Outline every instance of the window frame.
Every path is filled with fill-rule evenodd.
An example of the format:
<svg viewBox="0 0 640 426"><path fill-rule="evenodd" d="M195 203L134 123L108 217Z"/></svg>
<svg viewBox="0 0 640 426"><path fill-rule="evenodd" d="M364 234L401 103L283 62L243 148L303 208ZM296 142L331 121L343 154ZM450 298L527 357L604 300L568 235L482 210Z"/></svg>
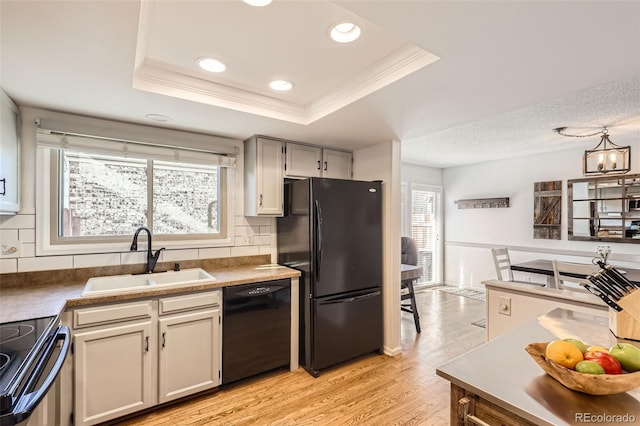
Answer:
<svg viewBox="0 0 640 426"><path fill-rule="evenodd" d="M58 237L60 195L59 190L60 177L59 172L59 149L38 145L36 155L37 172L36 190L39 195L36 199L36 256L111 253L129 252L133 231L131 235L84 237ZM222 247L232 246L234 238L233 232L234 226L234 199L233 194L236 189L236 169L231 167L220 167L220 232L216 234L184 234L170 235L153 233L154 249L161 246L168 249ZM152 192L152 185L148 182L147 193ZM188 160L183 163L188 164Z"/></svg>

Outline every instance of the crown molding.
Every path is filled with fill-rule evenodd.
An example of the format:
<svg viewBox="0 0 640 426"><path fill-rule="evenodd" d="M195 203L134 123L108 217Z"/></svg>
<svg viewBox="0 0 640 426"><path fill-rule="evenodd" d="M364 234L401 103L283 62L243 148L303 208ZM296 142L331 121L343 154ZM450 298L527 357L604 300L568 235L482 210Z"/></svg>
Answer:
<svg viewBox="0 0 640 426"><path fill-rule="evenodd" d="M307 104L279 99L255 92L242 87L234 87L232 81L217 82L194 76L192 72L175 64L170 64L148 58L146 54L154 2L143 0L140 7L140 12L135 61L132 86L136 89L248 113L305 125L310 124L428 65L438 60L438 56L408 43L380 60L363 72L354 76L333 90L321 96Z"/></svg>

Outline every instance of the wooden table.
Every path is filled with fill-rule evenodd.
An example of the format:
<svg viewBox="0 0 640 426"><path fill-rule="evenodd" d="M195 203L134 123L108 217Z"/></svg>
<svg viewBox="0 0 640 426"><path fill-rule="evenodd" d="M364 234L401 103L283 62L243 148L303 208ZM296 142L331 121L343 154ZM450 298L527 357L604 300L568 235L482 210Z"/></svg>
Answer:
<svg viewBox="0 0 640 426"><path fill-rule="evenodd" d="M548 282L552 282L554 274L553 265L552 261L539 259L540 260L535 260L511 265L511 269L515 271L539 274L548 276ZM626 278L633 282L640 283L640 270L623 267L619 268L615 267L620 271L624 271ZM576 276L576 278L580 278L580 276Z"/></svg>

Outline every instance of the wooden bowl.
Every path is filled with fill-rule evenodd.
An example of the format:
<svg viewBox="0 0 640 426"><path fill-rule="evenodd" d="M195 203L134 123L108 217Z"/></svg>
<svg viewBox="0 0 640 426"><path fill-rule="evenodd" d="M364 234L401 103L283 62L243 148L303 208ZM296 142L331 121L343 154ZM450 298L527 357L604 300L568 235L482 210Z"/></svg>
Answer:
<svg viewBox="0 0 640 426"><path fill-rule="evenodd" d="M527 345L525 349L540 367L549 375L569 389L580 392L592 395L607 395L626 392L640 386L640 371L632 373L625 373L617 375L613 374L592 374L580 373L555 363L545 358L545 353L548 342L540 342Z"/></svg>

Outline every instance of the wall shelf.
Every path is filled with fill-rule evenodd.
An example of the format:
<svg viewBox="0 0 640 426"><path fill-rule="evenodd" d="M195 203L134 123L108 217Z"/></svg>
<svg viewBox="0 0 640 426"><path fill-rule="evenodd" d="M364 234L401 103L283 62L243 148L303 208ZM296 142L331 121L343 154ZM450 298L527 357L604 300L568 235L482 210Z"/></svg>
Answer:
<svg viewBox="0 0 640 426"><path fill-rule="evenodd" d="M458 209L464 209L487 208L506 208L510 207L509 203L510 201L509 197L502 197L498 198L489 198L467 199L456 200L455 202L458 206Z"/></svg>

